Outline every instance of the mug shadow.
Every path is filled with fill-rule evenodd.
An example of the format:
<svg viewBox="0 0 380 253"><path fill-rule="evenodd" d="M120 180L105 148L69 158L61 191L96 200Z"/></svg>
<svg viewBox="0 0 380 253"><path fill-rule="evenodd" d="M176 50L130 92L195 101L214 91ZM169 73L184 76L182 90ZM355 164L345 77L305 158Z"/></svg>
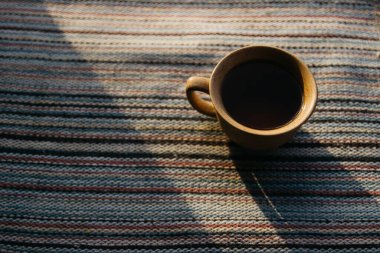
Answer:
<svg viewBox="0 0 380 253"><path fill-rule="evenodd" d="M375 229L363 231L371 220L376 220L380 206L374 197L370 194L369 190L364 188L360 181L369 176L352 167L344 166L339 158L329 151L326 146L316 141L308 132L300 131L294 138L301 137L311 139L310 144L304 144L294 141L281 147L277 151L265 152L254 152L239 147L231 142L230 149L230 156L234 163L236 170L247 191L276 232L285 247L290 251L299 252L310 252L314 249L318 250L349 249L353 247L368 244L378 236Z"/></svg>
<svg viewBox="0 0 380 253"><path fill-rule="evenodd" d="M176 156L172 149L174 144L167 140L155 140L153 136L167 135L166 131L156 127L167 122L169 126L176 116L160 117L156 111L170 106L173 98L164 96L157 85L150 89L152 97L140 96L127 84L115 84L117 89L112 89L112 84L105 85L101 80L136 78L129 74L128 69L141 68L133 73L139 77L149 75L143 70L153 65L114 62L101 57L91 61L92 54L83 55L68 39L47 8L43 0L30 3L20 2L24 9L31 8L33 12L26 14L16 8L18 4L14 2L14 25L4 24L9 29L2 33L0 52L8 57L0 59L0 69L3 74L0 80L1 97L0 120L0 157L11 153L15 159L1 160L2 177L0 181L3 194L1 201L2 232L0 238L1 250L18 251L60 250L70 252L88 250L107 253L111 250L174 250L181 245L211 244L208 233L198 221L188 203L191 193L184 192L184 188L191 186L191 178L182 177L185 168L175 165ZM125 53L131 62L144 62L144 56ZM47 223L50 229L34 229ZM81 40L81 35L76 35L75 40ZM30 20L37 19L36 23L27 20L30 14ZM157 80L161 81L166 77L161 75ZM11 35L6 32L15 29ZM154 110L150 112L147 103ZM190 251L184 247L183 252Z"/></svg>

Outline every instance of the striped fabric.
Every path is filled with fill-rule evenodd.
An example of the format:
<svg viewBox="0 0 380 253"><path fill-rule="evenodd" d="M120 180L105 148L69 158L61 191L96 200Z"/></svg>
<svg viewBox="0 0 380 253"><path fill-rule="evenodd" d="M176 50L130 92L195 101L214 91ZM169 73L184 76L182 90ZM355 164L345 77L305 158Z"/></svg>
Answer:
<svg viewBox="0 0 380 253"><path fill-rule="evenodd" d="M0 252L8 253L19 252L259 252L380 252L380 104L379 23L376 18L376 0L283 0L186 0L180 1L158 0L77 0L21 1L5 0L0 3ZM308 64L316 79L320 94L317 110L292 141L274 152L250 153L227 141L215 120L199 114L190 107L184 95L184 82L191 75L209 76L215 64L227 53L240 47L257 44L277 46L296 54Z"/></svg>

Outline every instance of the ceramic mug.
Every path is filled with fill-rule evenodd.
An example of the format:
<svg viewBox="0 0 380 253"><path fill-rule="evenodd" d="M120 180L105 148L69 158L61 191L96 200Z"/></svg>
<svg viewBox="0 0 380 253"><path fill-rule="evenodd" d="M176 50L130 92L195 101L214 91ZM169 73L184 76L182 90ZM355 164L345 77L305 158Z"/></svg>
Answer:
<svg viewBox="0 0 380 253"><path fill-rule="evenodd" d="M217 118L222 129L229 138L234 142L244 147L256 150L270 150L276 148L290 140L298 129L309 119L315 108L317 100L317 87L312 74L306 65L298 58L294 55L281 49L267 46L248 46L232 52L227 55L217 64L212 73L210 78L198 77L193 77L189 78L186 84L186 95L191 105L199 112L209 116ZM294 76L301 86L302 102L298 112L291 121L284 125L277 128L264 130L251 128L241 124L235 120L232 116L227 113L221 94L221 88L224 79L231 69L239 65L249 61L263 61L272 63L282 67ZM204 100L197 91L203 92L210 95L211 101Z"/></svg>

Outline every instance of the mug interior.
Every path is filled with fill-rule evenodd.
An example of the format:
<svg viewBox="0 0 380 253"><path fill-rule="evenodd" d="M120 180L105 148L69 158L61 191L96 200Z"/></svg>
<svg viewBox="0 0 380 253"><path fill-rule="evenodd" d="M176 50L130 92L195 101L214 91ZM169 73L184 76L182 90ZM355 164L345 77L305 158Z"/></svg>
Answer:
<svg viewBox="0 0 380 253"><path fill-rule="evenodd" d="M310 116L315 108L317 97L317 88L313 76L305 64L295 56L283 50L274 47L262 46L252 46L236 50L224 57L216 66L211 76L210 91L211 99L219 115L230 124L244 131L262 135L275 135L291 131L297 128L305 122ZM227 112L222 99L221 92L223 80L230 71L237 66L248 61L263 61L275 64L292 74L296 79L300 85L302 96L302 103L298 113L297 113L293 119L286 124L273 129L264 129L266 130L250 128L239 123L230 115Z"/></svg>

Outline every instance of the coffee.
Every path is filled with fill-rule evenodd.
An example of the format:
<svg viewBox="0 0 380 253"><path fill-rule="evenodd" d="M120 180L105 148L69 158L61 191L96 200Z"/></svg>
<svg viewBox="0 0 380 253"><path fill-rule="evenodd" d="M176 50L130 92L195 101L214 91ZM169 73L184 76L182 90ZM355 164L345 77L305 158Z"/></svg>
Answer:
<svg viewBox="0 0 380 253"><path fill-rule="evenodd" d="M228 114L235 120L241 124L250 128L265 130L266 129L274 129L283 126L292 120L297 114L301 108L303 96L302 95L301 85L297 79L289 72L280 66L270 62L250 61L239 65L228 72L222 84L221 93L223 104Z"/></svg>

